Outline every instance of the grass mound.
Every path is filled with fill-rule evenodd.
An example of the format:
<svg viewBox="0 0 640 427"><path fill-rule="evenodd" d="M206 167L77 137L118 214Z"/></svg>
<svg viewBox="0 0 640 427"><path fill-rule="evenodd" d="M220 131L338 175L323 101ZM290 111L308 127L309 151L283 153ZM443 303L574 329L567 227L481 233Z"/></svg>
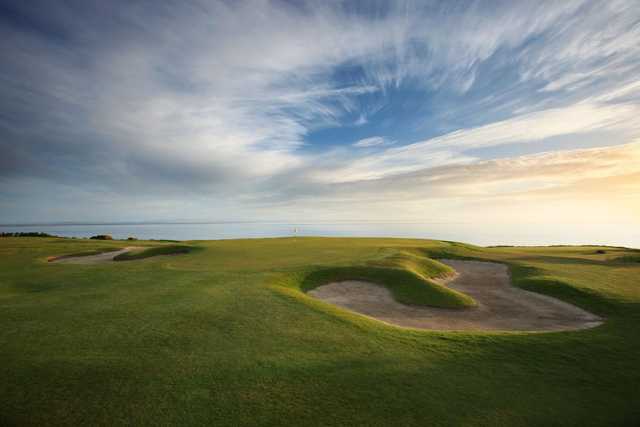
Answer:
<svg viewBox="0 0 640 427"><path fill-rule="evenodd" d="M472 307L477 304L471 297L434 282L432 278L442 277L454 273L453 269L437 261L406 251L401 251L391 256L383 259L370 262L370 265L364 266L338 267L316 270L305 277L300 287L305 292L322 285L337 281L352 280L361 280L376 283L384 286L390 290L394 298L399 302L410 305L416 305L446 308L463 308Z"/></svg>
<svg viewBox="0 0 640 427"><path fill-rule="evenodd" d="M454 274L454 270L450 267L438 261L408 250L404 250L380 260L372 261L370 264L383 267L404 269L412 272L426 279L439 278Z"/></svg>
<svg viewBox="0 0 640 427"><path fill-rule="evenodd" d="M189 246L179 245L171 245L167 246L152 247L136 251L131 251L123 253L114 257L114 261L122 261L137 260L162 255L170 255L185 254L191 252L194 248Z"/></svg>
<svg viewBox="0 0 640 427"><path fill-rule="evenodd" d="M98 255L104 253L117 251L121 249L117 247L106 247L104 248L100 248L79 252L52 257L47 260L50 262L55 261L63 259L70 258L89 256Z"/></svg>

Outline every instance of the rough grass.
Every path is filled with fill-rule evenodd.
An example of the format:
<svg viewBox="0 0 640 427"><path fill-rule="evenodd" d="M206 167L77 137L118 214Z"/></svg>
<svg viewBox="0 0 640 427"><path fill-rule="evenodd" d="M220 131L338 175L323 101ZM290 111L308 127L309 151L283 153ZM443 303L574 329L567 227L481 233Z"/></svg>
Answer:
<svg viewBox="0 0 640 427"><path fill-rule="evenodd" d="M123 247L128 243L39 238L4 238L0 240L0 425L182 425L427 426L518 426L541 425L619 426L640 424L640 398L636 390L640 380L640 264L615 261L635 252L620 248L606 248L606 254L597 254L598 247L516 248L482 248L437 241L397 239L330 239L312 238L185 242L201 249L182 256L154 258L144 262L86 265L46 264L46 257L90 250L104 246ZM396 328L322 303L304 294L299 285L314 271L367 266L394 271L383 260L407 252L424 257L428 252L509 263L516 286L557 296L608 318L603 326L590 330L554 333L443 333ZM158 242L139 242L143 245L160 246Z"/></svg>
<svg viewBox="0 0 640 427"><path fill-rule="evenodd" d="M147 248L139 250L134 250L120 254L114 257L114 261L123 261L138 260L163 255L171 255L186 254L192 251L194 248L189 246L179 245L169 245L167 246L160 246Z"/></svg>
<svg viewBox="0 0 640 427"><path fill-rule="evenodd" d="M637 255L628 255L620 257L619 256L616 260L620 262L627 263L640 263L640 254L635 254Z"/></svg>

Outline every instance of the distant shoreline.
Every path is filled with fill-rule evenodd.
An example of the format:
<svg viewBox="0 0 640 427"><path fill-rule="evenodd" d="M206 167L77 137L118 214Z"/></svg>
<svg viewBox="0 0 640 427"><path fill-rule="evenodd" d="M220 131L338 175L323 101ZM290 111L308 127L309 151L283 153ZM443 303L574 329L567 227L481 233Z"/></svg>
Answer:
<svg viewBox="0 0 640 427"><path fill-rule="evenodd" d="M258 220L252 221L244 220L231 220L227 221L162 221L140 222L67 222L45 223L32 223L0 224L0 227L36 227L41 226L45 227L68 226L108 226L151 225L199 225L222 224L280 224L285 225L289 224L296 225L319 225L323 224L327 225L338 224L350 225L351 224L408 224L423 225L436 224L473 224L473 222L439 221L400 221L366 220L304 221L300 222L281 220Z"/></svg>
<svg viewBox="0 0 640 427"><path fill-rule="evenodd" d="M640 247L640 235L631 231L628 225L608 224L597 226L593 224L497 224L458 222L361 221L351 220L315 222L311 221L294 222L277 220L267 220L255 221L240 220L236 221L215 221L83 222L20 223L0 225L0 232L42 232L63 237L88 237L100 234L109 234L118 239L125 239L131 236L141 239L184 240L220 240L294 236L355 237L429 239L445 241L466 242L480 246L530 246L569 245L600 245L634 248Z"/></svg>

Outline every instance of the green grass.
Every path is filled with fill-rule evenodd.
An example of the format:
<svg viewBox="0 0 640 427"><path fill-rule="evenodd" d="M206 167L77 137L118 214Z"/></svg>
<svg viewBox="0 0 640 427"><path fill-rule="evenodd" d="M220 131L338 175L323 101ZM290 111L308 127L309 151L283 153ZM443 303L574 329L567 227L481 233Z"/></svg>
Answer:
<svg viewBox="0 0 640 427"><path fill-rule="evenodd" d="M640 263L640 254L635 254L637 255L628 255L622 256L616 259L617 261L627 263Z"/></svg>
<svg viewBox="0 0 640 427"><path fill-rule="evenodd" d="M137 260L163 255L173 255L186 254L192 251L194 248L182 245L169 245L165 246L160 246L147 248L140 250L134 250L120 254L114 257L114 261L124 261Z"/></svg>
<svg viewBox="0 0 640 427"><path fill-rule="evenodd" d="M305 292L321 285L337 281L352 280L361 280L375 282L388 288L396 300L405 304L449 308L462 308L476 306L475 302L471 297L436 283L430 279L442 277L453 274L453 269L437 261L405 251L400 251L392 255L378 260L369 261L366 265L326 268L312 271L294 283L293 287Z"/></svg>
<svg viewBox="0 0 640 427"><path fill-rule="evenodd" d="M539 425L619 426L640 424L640 333L640 263L619 261L637 251L606 247L514 247L484 248L450 242L401 239L345 239L311 238L183 242L197 249L181 256L148 258L142 261L88 265L46 263L48 257L112 247L124 247L131 243L45 238L1 238L0 243L0 425L258 425L387 426L391 425L448 426L510 426ZM516 286L559 297L607 318L605 325L591 330L538 334L516 333L445 333L396 328L332 306L306 295L304 291L327 280L362 277L389 286L397 299L425 304L445 305L458 297L436 293L431 278L448 274L448 269L432 257L480 259L508 263ZM165 242L141 241L141 246L166 247Z"/></svg>

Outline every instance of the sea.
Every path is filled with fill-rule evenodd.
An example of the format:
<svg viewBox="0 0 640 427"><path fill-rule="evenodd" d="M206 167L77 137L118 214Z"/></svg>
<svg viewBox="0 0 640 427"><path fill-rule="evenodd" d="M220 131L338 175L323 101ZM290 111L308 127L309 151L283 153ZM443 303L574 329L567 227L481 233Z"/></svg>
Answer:
<svg viewBox="0 0 640 427"><path fill-rule="evenodd" d="M640 228L625 224L536 224L532 223L510 224L390 222L360 222L356 221L342 222L230 222L116 223L90 224L42 224L0 225L0 232L27 232L36 231L66 237L86 238L99 234L109 234L118 239L133 237L140 239L175 240L197 240L310 236L345 237L389 237L434 239L464 242L482 246L501 245L583 245L592 244L640 248Z"/></svg>

